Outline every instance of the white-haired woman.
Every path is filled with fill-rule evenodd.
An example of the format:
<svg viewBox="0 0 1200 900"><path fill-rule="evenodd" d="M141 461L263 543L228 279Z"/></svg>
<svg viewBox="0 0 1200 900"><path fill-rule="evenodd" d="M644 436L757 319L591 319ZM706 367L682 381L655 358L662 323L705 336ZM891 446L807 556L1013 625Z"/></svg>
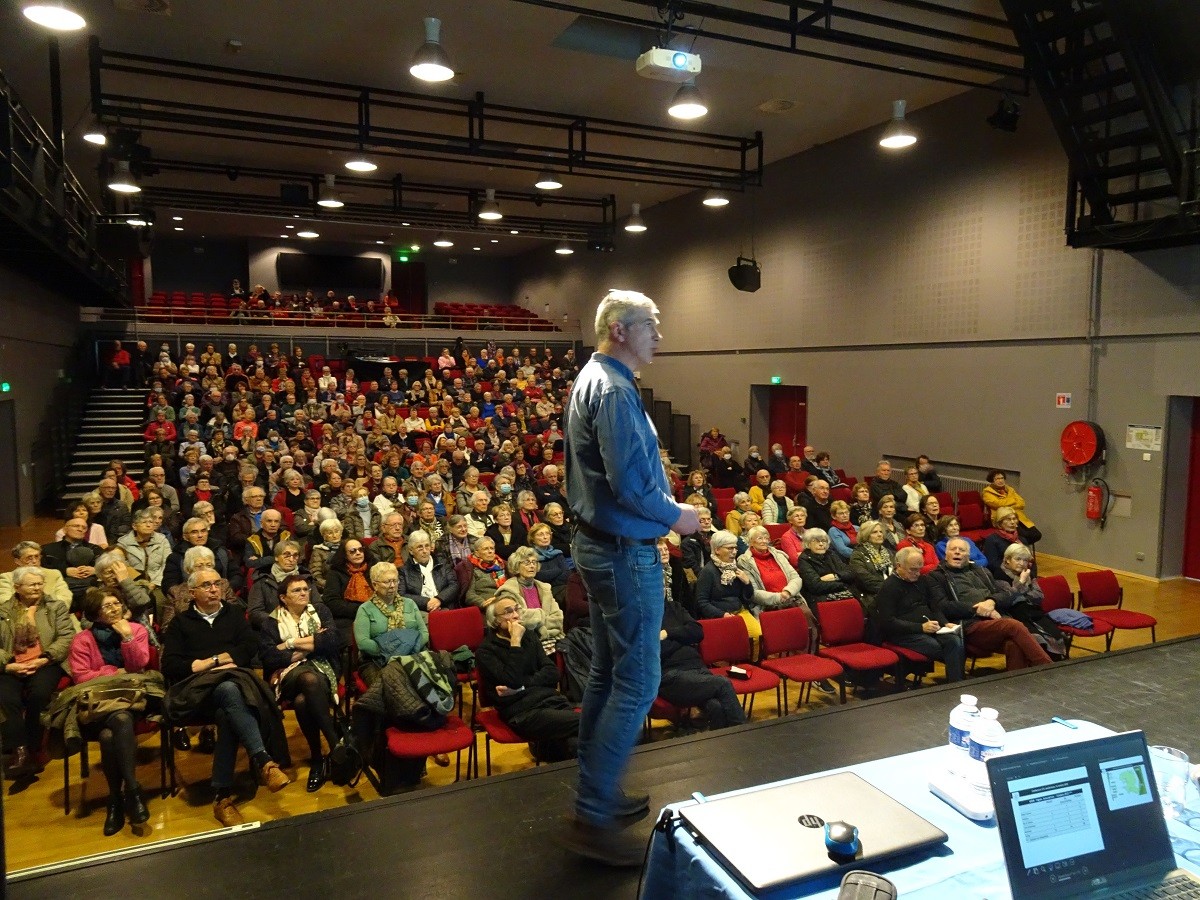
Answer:
<svg viewBox="0 0 1200 900"><path fill-rule="evenodd" d="M132 530L117 541L117 546L124 551L126 559L131 566L145 576L147 580L156 586L161 586L167 560L171 552L171 542L158 531L158 523L152 508L145 507L132 514Z"/></svg>
<svg viewBox="0 0 1200 900"><path fill-rule="evenodd" d="M508 577L495 593L495 598L510 597L517 603L520 613L520 620L525 629L536 631L543 644L552 643L564 637L563 612L552 594L551 585L538 579L540 564L537 552L531 546L522 546L513 551L508 558L506 566Z"/></svg>
<svg viewBox="0 0 1200 900"><path fill-rule="evenodd" d="M360 660L359 673L368 684L373 684L391 658L415 653L426 648L429 640L428 627L414 600L398 594L399 576L396 566L389 562L378 562L369 571L372 596L358 607L353 627L353 633Z"/></svg>
<svg viewBox="0 0 1200 900"><path fill-rule="evenodd" d="M760 525L749 530L746 536L749 549L738 558L738 566L749 575L752 590L750 610L756 618L763 609L799 606L804 610L810 622L810 626L815 634L815 620L801 592L802 580L783 552L771 546L769 531Z"/></svg>

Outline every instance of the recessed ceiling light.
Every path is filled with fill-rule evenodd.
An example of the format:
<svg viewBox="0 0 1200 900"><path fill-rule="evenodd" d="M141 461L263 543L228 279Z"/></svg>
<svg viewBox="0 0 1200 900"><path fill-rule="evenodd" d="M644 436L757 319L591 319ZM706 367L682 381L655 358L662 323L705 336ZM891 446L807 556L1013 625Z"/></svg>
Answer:
<svg viewBox="0 0 1200 900"><path fill-rule="evenodd" d="M378 245L383 245L385 242L382 240L377 240L374 242Z"/></svg>
<svg viewBox="0 0 1200 900"><path fill-rule="evenodd" d="M285 233L279 235L280 238L287 239L291 236Z"/></svg>
<svg viewBox="0 0 1200 900"><path fill-rule="evenodd" d="M177 226L175 226L174 229L176 231L182 231L184 230L183 227Z"/></svg>
<svg viewBox="0 0 1200 900"><path fill-rule="evenodd" d="M183 221L183 218L180 216L173 216L172 218L174 222L175 221L180 222L178 221Z"/></svg>
<svg viewBox="0 0 1200 900"><path fill-rule="evenodd" d="M570 255L574 253L574 249L564 240L557 245L554 252L559 255Z"/></svg>
<svg viewBox="0 0 1200 900"><path fill-rule="evenodd" d="M360 155L349 160L344 164L346 168L354 172L367 173L373 172L377 170L378 166L368 159Z"/></svg>
<svg viewBox="0 0 1200 900"><path fill-rule="evenodd" d="M420 244L416 243L410 245L410 251L416 252L420 250Z"/></svg>
<svg viewBox="0 0 1200 900"><path fill-rule="evenodd" d="M405 221L405 222L400 223L405 227L409 227L410 226L410 222Z"/></svg>
<svg viewBox="0 0 1200 900"><path fill-rule="evenodd" d="M292 224L288 224L284 226L287 229L293 229L296 227Z"/></svg>
<svg viewBox="0 0 1200 900"><path fill-rule="evenodd" d="M519 234L519 230L515 229L511 229L509 234L515 235Z"/></svg>
<svg viewBox="0 0 1200 900"><path fill-rule="evenodd" d="M494 243L499 243L499 239L491 239L491 243L496 244Z"/></svg>
<svg viewBox="0 0 1200 900"><path fill-rule="evenodd" d="M472 251L480 251L482 248L478 246L474 246L472 249L474 250Z"/></svg>
<svg viewBox="0 0 1200 900"><path fill-rule="evenodd" d="M311 239L318 238L320 233L310 230L297 231L297 236L302 238Z"/></svg>
<svg viewBox="0 0 1200 900"><path fill-rule="evenodd" d="M31 21L48 29L56 31L74 31L84 28L86 23L82 16L67 8L61 3L33 3L25 5L23 13Z"/></svg>
<svg viewBox="0 0 1200 900"><path fill-rule="evenodd" d="M443 232L434 239L434 246L441 248L448 248L454 246L454 242L447 236Z"/></svg>

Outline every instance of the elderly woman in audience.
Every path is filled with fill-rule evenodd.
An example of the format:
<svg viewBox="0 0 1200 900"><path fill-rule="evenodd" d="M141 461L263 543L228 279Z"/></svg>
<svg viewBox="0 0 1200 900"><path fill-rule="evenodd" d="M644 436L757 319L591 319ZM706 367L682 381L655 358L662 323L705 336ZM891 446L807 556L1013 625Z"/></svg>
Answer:
<svg viewBox="0 0 1200 900"><path fill-rule="evenodd" d="M794 568L800 555L804 549L803 535L807 528L807 508L796 503L788 513L788 523L791 527L780 537L779 546Z"/></svg>
<svg viewBox="0 0 1200 900"><path fill-rule="evenodd" d="M916 513L921 511L920 505L922 498L929 494L928 488L920 479L919 469L915 464L905 468L905 481L902 486L906 499L906 507L909 512Z"/></svg>
<svg viewBox="0 0 1200 900"><path fill-rule="evenodd" d="M213 760L214 817L226 828L245 822L233 803L233 787L238 744L244 745L259 782L275 793L291 782L276 760L287 761L287 747L279 709L263 684L249 669L259 642L241 610L221 603L219 578L215 572L201 569L194 571L187 582L194 595L192 605L178 617L164 635L163 674L172 685L168 694L168 708L184 722L202 711L215 712L217 737Z"/></svg>
<svg viewBox="0 0 1200 900"><path fill-rule="evenodd" d="M278 509L290 509L295 513L305 506L304 475L295 468L290 468L281 473L278 478L282 485L281 489L273 496L272 505Z"/></svg>
<svg viewBox="0 0 1200 900"><path fill-rule="evenodd" d="M103 549L108 548L108 541L103 527L90 521L92 515L100 510L103 503L98 493L91 492L78 502L68 506L64 522L74 519L80 519L88 523L87 530L83 539ZM63 539L64 531L61 527L55 534L54 540L59 541Z"/></svg>
<svg viewBox="0 0 1200 900"><path fill-rule="evenodd" d="M70 644L68 664L73 682L79 684L121 672L135 674L145 671L150 663L150 642L146 628L137 622L128 621L128 612L120 599L102 588L92 588L83 600L83 616L92 626L76 634ZM110 712L101 722L88 723L88 735L99 742L102 768L109 788L109 797L103 830L104 836L112 836L122 830L126 821L135 826L144 824L149 817L136 776L137 752L135 721L139 713L128 710Z"/></svg>
<svg viewBox="0 0 1200 900"><path fill-rule="evenodd" d="M858 529L865 521L874 521L874 508L870 496L869 485L864 482L857 482L851 488L852 498L850 503L851 521Z"/></svg>
<svg viewBox="0 0 1200 900"><path fill-rule="evenodd" d="M19 777L39 771L45 766L41 754L43 728L40 717L64 673L63 667L78 626L67 604L44 595L45 579L40 567L22 566L12 574L13 600L0 608L0 709L3 715L0 725L0 748L11 755L5 767L7 773Z"/></svg>
<svg viewBox="0 0 1200 900"><path fill-rule="evenodd" d="M512 507L506 503L501 502L492 508L493 523L484 534L493 539L497 550L497 555L506 560L516 548L527 545L528 534L524 526L515 521Z"/></svg>
<svg viewBox="0 0 1200 900"><path fill-rule="evenodd" d="M330 557L341 545L344 530L340 520L329 511L324 509L320 512L330 514L319 520L314 537L318 540L312 544L308 565L315 589L322 597L326 583Z"/></svg>
<svg viewBox="0 0 1200 900"><path fill-rule="evenodd" d="M707 562L711 554L710 544L712 535L715 530L713 526L712 515L706 506L698 507L697 513L700 526L696 532L683 536L680 542L681 555L684 568L697 575Z"/></svg>
<svg viewBox="0 0 1200 900"><path fill-rule="evenodd" d="M353 636L354 624L361 604L370 599L372 592L369 574L370 566L364 545L360 539L352 538L347 540L329 555L325 587L322 593L322 599L333 615L343 647L349 646Z"/></svg>
<svg viewBox="0 0 1200 900"><path fill-rule="evenodd" d="M530 547L526 546L516 549L508 559L506 569L509 576L495 592L496 601L509 596L517 603L520 612L520 622L527 630L535 632L544 645L556 642L564 637L563 612L552 594L551 585L538 577L540 565L536 552Z"/></svg>
<svg viewBox="0 0 1200 900"><path fill-rule="evenodd" d="M575 754L580 716L568 699L556 690L559 677L555 662L544 652L542 635L524 624L524 613L517 598L510 594L499 594L485 607L488 634L476 652L476 660L484 690L484 703L494 704L503 721L520 737L530 742L531 753L539 760L554 761L572 758Z"/></svg>
<svg viewBox="0 0 1200 900"><path fill-rule="evenodd" d="M876 520L883 525L885 533L885 542L894 554L900 542L906 537L902 524L896 520L897 506L895 498L890 494L885 494L876 502Z"/></svg>
<svg viewBox="0 0 1200 900"><path fill-rule="evenodd" d="M321 505L321 495L317 489L309 489L305 491L303 506L294 512L292 533L295 538L302 541L306 547L310 547L320 541L319 526L323 520L322 513L324 509ZM330 518L334 515L331 511L325 510Z"/></svg>
<svg viewBox="0 0 1200 900"><path fill-rule="evenodd" d="M192 593L186 584L193 572L200 570L216 571L219 577L214 551L206 546L190 546L183 555L181 568L182 580L170 588L167 594L167 601L160 613L158 625L160 631L165 631L175 617L189 607L192 601ZM246 604L237 596L228 580L220 576L219 583L219 592L222 602L244 609Z"/></svg>
<svg viewBox="0 0 1200 900"><path fill-rule="evenodd" d="M796 569L802 581L804 595L811 604L830 599L842 599L857 595L853 585L853 579L847 564L837 552L830 552L830 538L826 532L817 527L804 531L804 549L799 558Z"/></svg>
<svg viewBox="0 0 1200 900"><path fill-rule="evenodd" d="M414 599L422 613L429 614L441 609L459 608L461 592L454 568L444 557L434 554L432 542L426 532L418 529L412 532L407 539L408 560L400 568L400 593Z"/></svg>
<svg viewBox="0 0 1200 900"><path fill-rule="evenodd" d="M171 545L168 539L158 532L154 513L148 508L143 508L133 515L133 526L131 531L118 540L117 545L124 553L127 560L132 567L144 575L152 585L161 586L167 559L171 552Z"/></svg>
<svg viewBox="0 0 1200 900"><path fill-rule="evenodd" d="M1033 636L1053 659L1062 659L1066 656L1065 639L1056 622L1042 608L1044 595L1032 571L1033 555L1029 548L1022 544L1014 543L1008 546L1004 553L1000 575L996 581L1000 592L996 599L996 608L1001 614L1014 618L1023 623Z"/></svg>
<svg viewBox="0 0 1200 900"><path fill-rule="evenodd" d="M802 580L783 552L771 546L769 531L762 525L753 527L746 536L750 548L737 559L738 566L748 574L753 591L751 599L752 611L756 617L762 609L777 608L798 605L802 607L813 624L811 611L801 595Z"/></svg>
<svg viewBox="0 0 1200 900"><path fill-rule="evenodd" d="M715 498L707 481L707 473L702 469L694 469L688 474L685 484L685 494L699 494L703 496L706 504L715 518L717 511L717 507Z"/></svg>
<svg viewBox="0 0 1200 900"><path fill-rule="evenodd" d="M725 515L724 528L737 536L741 534L741 525L743 514L751 508L749 495L742 490L733 495L733 509Z"/></svg>
<svg viewBox="0 0 1200 900"><path fill-rule="evenodd" d="M376 537L381 533L382 523L382 517L378 509L371 503L369 490L364 487L357 487L353 491L354 507L341 518L345 536L349 538L360 538Z"/></svg>
<svg viewBox="0 0 1200 900"><path fill-rule="evenodd" d="M441 553L450 559L456 567L464 561L468 559L472 551L473 539L470 534L467 520L465 516L455 515L448 518L445 534L438 548Z"/></svg>
<svg viewBox="0 0 1200 900"><path fill-rule="evenodd" d="M859 539L849 561L849 568L863 606L869 616L873 613L875 606L875 597L894 567L894 553L886 542L886 532L882 524L873 520L868 520L859 527Z"/></svg>
<svg viewBox="0 0 1200 900"><path fill-rule="evenodd" d="M996 522L996 513L1002 509L1011 509L1016 515L1018 519L1017 529L1022 543L1030 547L1042 538L1041 532L1025 512L1026 502L1007 482L1006 472L997 469L989 471L986 476L987 485L981 490L981 498L986 507L992 510L992 520Z"/></svg>
<svg viewBox="0 0 1200 900"><path fill-rule="evenodd" d="M922 497L919 506L919 511L926 523L926 538L932 542L936 542L940 536L938 522L941 516L940 499L934 494L930 493Z"/></svg>
<svg viewBox="0 0 1200 900"><path fill-rule="evenodd" d="M851 521L851 511L850 506L846 501L836 500L830 503L831 526L828 532L832 548L844 561L848 561L858 540L857 529Z"/></svg>
<svg viewBox="0 0 1200 900"><path fill-rule="evenodd" d="M563 504L556 502L546 503L543 513L544 522L550 527L552 536L552 545L562 551L569 558L571 554L571 529L566 520L566 513Z"/></svg>
<svg viewBox="0 0 1200 900"><path fill-rule="evenodd" d="M482 607L489 599L493 597L506 580L503 563L497 558L494 541L485 536L477 538L474 542L472 553L465 562L459 564L456 571L465 600L469 603Z"/></svg>
<svg viewBox="0 0 1200 900"><path fill-rule="evenodd" d="M359 674L369 686L376 681L387 662L394 657L416 653L426 648L429 640L428 627L414 600L398 594L399 574L394 563L378 562L370 569L371 596L358 605L353 627L354 640L359 654Z"/></svg>
<svg viewBox="0 0 1200 900"><path fill-rule="evenodd" d="M17 543L12 549L11 554L17 567L35 567L41 572L44 582L44 591L46 596L64 603L70 608L74 602L71 589L62 573L56 569L42 566L42 547L37 542L25 540ZM6 604L12 600L14 589L11 572L0 574L0 604Z"/></svg>
<svg viewBox="0 0 1200 900"><path fill-rule="evenodd" d="M270 615L260 631L259 653L263 664L263 677L274 688L277 701L289 702L295 711L299 727L309 747L310 771L307 782L307 792L315 792L324 784L329 774L321 746L322 734L332 751L340 737L334 719L341 657L339 637L330 609L318 600L314 602L308 581L298 573L286 577L280 586L280 604Z"/></svg>
<svg viewBox="0 0 1200 900"><path fill-rule="evenodd" d="M249 592L247 607L250 622L256 630L261 631L270 615L279 606L281 587L285 579L293 575L300 575L309 581L308 570L301 565L302 553L301 543L288 539L279 542L274 549L273 561L269 568L262 569L257 573Z"/></svg>
<svg viewBox="0 0 1200 900"><path fill-rule="evenodd" d="M448 525L449 519L443 520L436 515L436 511L432 502L417 499L416 508L416 515L410 530L415 531L420 530L425 532L436 547L444 541L448 531ZM406 495L406 507L410 500ZM463 518L455 515L448 518Z"/></svg>
<svg viewBox="0 0 1200 900"><path fill-rule="evenodd" d="M150 592L148 582L138 578L138 574L126 561L125 555L119 550L113 550L105 553L95 560L95 572L99 584L118 597L132 613L134 619L147 628L150 628L150 617L156 613L154 598ZM152 635L152 643L156 640Z"/></svg>
<svg viewBox="0 0 1200 900"><path fill-rule="evenodd" d="M469 534L474 538L482 537L493 523L492 517L489 511L490 507L490 496L486 491L478 490L472 495L472 507L465 517Z"/></svg>
<svg viewBox="0 0 1200 900"><path fill-rule="evenodd" d="M920 574L925 575L937 568L940 561L938 557L934 546L927 538L927 526L925 518L919 513L913 512L908 515L905 521L906 527L906 537L897 545L897 550L907 547L913 547L921 551L923 557L923 561Z"/></svg>
<svg viewBox="0 0 1200 900"><path fill-rule="evenodd" d="M951 514L938 519L937 532L940 538L934 547L939 560L944 560L946 544L950 539L959 538L967 543L969 551L970 562L988 568L988 559L974 542L961 534L961 525L959 519Z"/></svg>
<svg viewBox="0 0 1200 900"><path fill-rule="evenodd" d="M1016 510L1008 507L1002 507L992 511L992 520L995 530L984 538L981 549L988 562L987 566L994 576L1001 578L1004 554L1008 547L1014 544L1029 545L1021 538L1019 518ZM1036 575L1036 563L1033 564L1033 574Z"/></svg>
<svg viewBox="0 0 1200 900"><path fill-rule="evenodd" d="M769 495L764 498L762 514L764 524L784 524L787 520L787 514L793 505L792 500L787 495L787 485L782 479L776 479L771 482Z"/></svg>
<svg viewBox="0 0 1200 900"><path fill-rule="evenodd" d="M520 520L528 532L541 521L536 494L531 490L522 490L518 495L517 501Z"/></svg>
<svg viewBox="0 0 1200 900"><path fill-rule="evenodd" d="M753 590L749 573L737 565L738 538L729 531L716 531L710 540L711 558L698 575L695 586L695 602L700 618L716 618L745 614L748 630L759 625L749 611Z"/></svg>
<svg viewBox="0 0 1200 900"><path fill-rule="evenodd" d="M553 534L549 525L545 523L537 523L528 532L528 543L537 555L540 567L540 579L556 587L565 586L573 567L571 560L558 548L552 545Z"/></svg>
<svg viewBox="0 0 1200 900"><path fill-rule="evenodd" d="M474 466L469 466L463 473L462 479L455 492L455 500L456 510L460 515L465 515L473 510L475 493L482 490L486 495L487 491L480 483L480 470Z"/></svg>

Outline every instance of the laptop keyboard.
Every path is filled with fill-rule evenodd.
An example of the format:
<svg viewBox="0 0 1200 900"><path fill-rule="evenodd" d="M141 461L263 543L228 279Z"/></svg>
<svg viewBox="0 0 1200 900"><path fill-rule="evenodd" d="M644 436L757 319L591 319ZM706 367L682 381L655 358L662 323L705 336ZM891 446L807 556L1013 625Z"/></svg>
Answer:
<svg viewBox="0 0 1200 900"><path fill-rule="evenodd" d="M1112 895L1112 900L1194 900L1200 900L1200 883L1185 875L1176 875L1156 885L1137 888Z"/></svg>

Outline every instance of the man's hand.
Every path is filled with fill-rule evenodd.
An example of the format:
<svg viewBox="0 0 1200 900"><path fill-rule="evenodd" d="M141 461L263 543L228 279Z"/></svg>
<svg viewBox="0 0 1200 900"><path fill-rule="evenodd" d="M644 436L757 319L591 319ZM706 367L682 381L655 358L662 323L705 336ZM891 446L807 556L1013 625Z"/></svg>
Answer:
<svg viewBox="0 0 1200 900"><path fill-rule="evenodd" d="M833 573L828 573L822 576L821 576L820 580L825 582L837 580L837 575Z"/></svg>
<svg viewBox="0 0 1200 900"><path fill-rule="evenodd" d="M687 504L677 502L676 506L679 512L679 516L676 521L670 528L680 535L685 535L694 533L699 530L699 526L698 513L695 507Z"/></svg>
<svg viewBox="0 0 1200 900"><path fill-rule="evenodd" d="M927 634L933 634L940 630L940 624L936 621L926 619L922 624L922 631Z"/></svg>
<svg viewBox="0 0 1200 900"><path fill-rule="evenodd" d="M661 630L660 631L660 641L665 640L667 637L667 632L665 629Z"/></svg>
<svg viewBox="0 0 1200 900"><path fill-rule="evenodd" d="M524 625L517 621L510 623L509 629L510 645L516 647L520 645L523 636L526 630Z"/></svg>
<svg viewBox="0 0 1200 900"><path fill-rule="evenodd" d="M978 616L985 617L989 617L995 610L995 601L991 597L973 606Z"/></svg>
<svg viewBox="0 0 1200 900"><path fill-rule="evenodd" d="M427 611L432 612L441 608L441 601L436 597L432 597L427 600Z"/></svg>
<svg viewBox="0 0 1200 900"><path fill-rule="evenodd" d="M114 560L111 570L118 582L124 581L130 577L130 567L122 560Z"/></svg>

